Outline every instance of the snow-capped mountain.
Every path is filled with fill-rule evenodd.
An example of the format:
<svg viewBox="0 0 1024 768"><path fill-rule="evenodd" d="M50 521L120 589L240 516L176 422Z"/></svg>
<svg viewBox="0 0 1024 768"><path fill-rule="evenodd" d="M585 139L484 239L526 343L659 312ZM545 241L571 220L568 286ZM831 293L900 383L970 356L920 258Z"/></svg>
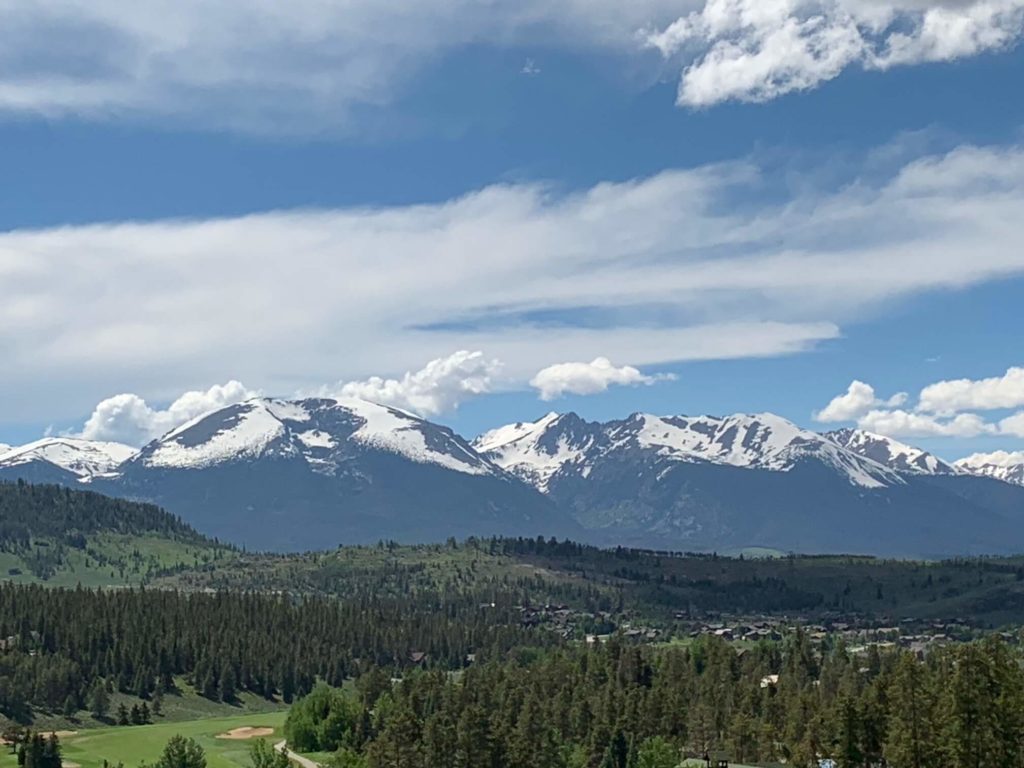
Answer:
<svg viewBox="0 0 1024 768"><path fill-rule="evenodd" d="M843 429L826 433L825 436L845 448L858 454L899 472L933 475L938 474L954 474L957 470L951 465L925 451L890 438L863 430L855 429Z"/></svg>
<svg viewBox="0 0 1024 768"><path fill-rule="evenodd" d="M255 399L195 418L143 448L129 463L163 469L198 469L226 462L250 461L263 457L301 457L317 472L329 474L337 470L348 448L356 446L393 453L416 463L431 464L470 475L500 475L502 470L478 455L470 445L450 431L404 411L354 398L294 400Z"/></svg>
<svg viewBox="0 0 1024 768"><path fill-rule="evenodd" d="M38 481L61 482L69 478L87 482L100 475L109 473L135 453L135 448L118 443L93 441L67 437L49 437L15 448L11 448L0 454L0 479L12 475Z"/></svg>
<svg viewBox="0 0 1024 768"><path fill-rule="evenodd" d="M325 549L342 542L434 541L471 535L560 536L602 544L628 544L662 549L725 550L761 545L783 550L923 556L1024 551L1024 454L1000 453L970 457L952 465L914 447L859 430L814 433L772 414L661 417L640 413L618 421L589 422L572 413L550 413L534 422L512 424L487 432L470 443L448 429L401 410L356 399L256 399L201 415L142 448L55 437L0 452L0 479L68 484L161 504L207 534L260 549Z"/></svg>
<svg viewBox="0 0 1024 768"><path fill-rule="evenodd" d="M474 447L496 463L544 491L557 473L575 473L585 478L597 462L625 453L642 454L666 462L694 463L704 462L742 468L787 472L803 461L816 461L830 468L850 483L865 488L879 488L902 484L903 480L896 472L871 458L846 449L827 437L801 428L774 414L687 417L683 416L662 417L637 413L625 420L591 425L574 414L559 415L552 413L535 422L514 424L485 433L473 442Z"/></svg>
<svg viewBox="0 0 1024 768"><path fill-rule="evenodd" d="M483 455L538 488L592 532L618 542L667 549L726 549L760 545L786 550L826 552L867 552L890 555L921 555L1005 551L1024 548L1024 495L1004 484L986 480L976 484L921 452L893 441L886 446L858 435L823 435L805 430L773 414L661 417L638 413L622 421L591 423L573 414L549 414L533 423L513 424L481 435L473 444Z"/></svg>
<svg viewBox="0 0 1024 768"><path fill-rule="evenodd" d="M434 541L472 535L579 535L578 526L544 497L484 458L451 430L402 411L359 399L315 399L299 400L255 399L196 418L146 446L118 467L116 476L104 480L108 492L157 502L206 533L262 549L320 549L348 543L393 539L403 541Z"/></svg>
<svg viewBox="0 0 1024 768"><path fill-rule="evenodd" d="M964 473L979 476L994 478L1007 483L1024 486L1024 452L997 451L992 453L980 453L966 457L955 462L956 469Z"/></svg>

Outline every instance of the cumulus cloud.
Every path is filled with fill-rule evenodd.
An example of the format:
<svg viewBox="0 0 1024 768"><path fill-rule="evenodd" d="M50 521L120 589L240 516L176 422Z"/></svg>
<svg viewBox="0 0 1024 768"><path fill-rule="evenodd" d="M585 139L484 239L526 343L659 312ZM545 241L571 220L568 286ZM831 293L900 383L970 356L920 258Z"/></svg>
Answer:
<svg viewBox="0 0 1024 768"><path fill-rule="evenodd" d="M998 433L998 427L987 422L981 417L975 414L962 413L946 419L937 418L933 416L899 409L895 410L872 410L858 419L858 428L892 437L946 437L969 438Z"/></svg>
<svg viewBox="0 0 1024 768"><path fill-rule="evenodd" d="M853 381L845 393L836 397L823 409L813 416L820 422L855 421L860 428L894 437L975 437L983 435L1001 435L1024 438L1024 410L996 421L990 421L975 412L1001 410L1024 405L1024 369L1011 367L1005 375L977 380L963 379L940 381L923 388L912 411L901 409L908 399L906 392L884 401L877 399L873 386L857 380Z"/></svg>
<svg viewBox="0 0 1024 768"><path fill-rule="evenodd" d="M540 184L500 184L435 204L372 208L271 212L235 218L102 224L0 233L0 343L6 367L0 381L0 421L74 419L111 391L139 392L151 402L169 401L196 381L222 381L227 374L267 392L292 392L335 380L358 381L382 371L410 371L455 349L482 350L505 364L504 376L523 383L550 361L592 360L600 355L643 368L681 361L795 354L839 335L841 324L865 318L904 297L936 290L955 290L1024 273L1024 148L965 148L943 155L917 158L890 175L825 189L808 177L758 203L750 202L750 185L770 183L751 162L707 166L560 194Z"/></svg>
<svg viewBox="0 0 1024 768"><path fill-rule="evenodd" d="M906 393L899 393L885 401L878 399L873 387L856 379L849 386L846 393L836 396L820 411L814 414L815 420L824 423L850 421L859 418L878 406L886 406L897 407L905 404L908 397Z"/></svg>
<svg viewBox="0 0 1024 768"><path fill-rule="evenodd" d="M681 58L684 66L677 102L688 107L707 107L728 100L764 102L793 91L807 90L834 78L851 65L880 71L897 66L958 59L1008 47L1020 38L1024 24L1024 0L970 0L944 4L907 0L706 0L702 8L684 15L665 28L648 33L646 42L670 58Z"/></svg>
<svg viewBox="0 0 1024 768"><path fill-rule="evenodd" d="M1014 467L1024 464L1024 451L1010 452L1002 450L989 453L975 453L957 461L956 464L972 467L994 466L999 467Z"/></svg>
<svg viewBox="0 0 1024 768"><path fill-rule="evenodd" d="M1018 412L999 421L999 430L1001 434L1024 438L1024 412Z"/></svg>
<svg viewBox="0 0 1024 768"><path fill-rule="evenodd" d="M142 445L205 413L255 397L258 393L248 389L238 381L233 380L223 385L216 385L204 391L189 391L180 396L165 409L153 408L142 398L135 394L121 394L104 399L96 406L78 436L86 439L119 442L137 446Z"/></svg>
<svg viewBox="0 0 1024 768"><path fill-rule="evenodd" d="M1020 35L1023 0L634 0L495 0L406 0L400 4L375 0L291 0L287 3L217 3L194 0L89 0L5 0L0 6L0 111L98 119L148 117L249 131L299 131L346 130L375 110L384 109L414 87L414 79L448 56L470 45L505 49L539 45L569 54L584 53L620 58L645 67L649 47L657 47L682 70L679 102L691 106L706 106L730 99L763 100L829 80L851 65L875 70L930 61L946 61L1006 48Z"/></svg>
<svg viewBox="0 0 1024 768"><path fill-rule="evenodd" d="M950 413L963 410L993 410L1018 407L1024 405L1024 367L1011 367L1001 376L974 380L966 378L942 381L927 386L920 393L918 409L925 412L938 413Z"/></svg>
<svg viewBox="0 0 1024 768"><path fill-rule="evenodd" d="M644 375L637 368L626 365L617 368L607 357L598 357L590 362L567 362L551 365L539 371L530 381L530 385L537 389L542 400L554 400L567 394L590 395L606 391L611 386L626 386L649 385L659 381L675 378L669 374Z"/></svg>
<svg viewBox="0 0 1024 768"><path fill-rule="evenodd" d="M432 360L416 372L407 372L401 379L386 379L376 376L363 380L343 383L336 390L335 394L348 397L357 397L400 408L424 416L434 416L455 410L465 400L490 392L501 369L501 361L486 358L481 351L458 351L448 356Z"/></svg>

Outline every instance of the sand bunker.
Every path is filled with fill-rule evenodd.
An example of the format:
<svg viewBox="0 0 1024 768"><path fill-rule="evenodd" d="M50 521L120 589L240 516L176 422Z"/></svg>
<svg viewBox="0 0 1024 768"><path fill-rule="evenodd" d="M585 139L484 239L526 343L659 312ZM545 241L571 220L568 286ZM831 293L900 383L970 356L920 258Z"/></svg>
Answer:
<svg viewBox="0 0 1024 768"><path fill-rule="evenodd" d="M243 740L273 735L275 729L268 727L251 727L247 726L233 729L225 733L218 734L216 738L220 739L239 740Z"/></svg>
<svg viewBox="0 0 1024 768"><path fill-rule="evenodd" d="M62 768L82 768L82 766L78 763L66 760L62 760Z"/></svg>

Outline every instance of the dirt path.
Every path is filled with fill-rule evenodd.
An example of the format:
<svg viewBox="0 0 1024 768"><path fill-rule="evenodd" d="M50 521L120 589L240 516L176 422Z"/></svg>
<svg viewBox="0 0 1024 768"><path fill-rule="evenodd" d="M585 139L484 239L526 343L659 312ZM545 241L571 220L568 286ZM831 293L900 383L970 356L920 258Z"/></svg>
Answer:
<svg viewBox="0 0 1024 768"><path fill-rule="evenodd" d="M291 751L287 748L286 741L282 740L274 745L274 749L279 752L286 755L290 760L303 768L321 768L320 764L316 762Z"/></svg>

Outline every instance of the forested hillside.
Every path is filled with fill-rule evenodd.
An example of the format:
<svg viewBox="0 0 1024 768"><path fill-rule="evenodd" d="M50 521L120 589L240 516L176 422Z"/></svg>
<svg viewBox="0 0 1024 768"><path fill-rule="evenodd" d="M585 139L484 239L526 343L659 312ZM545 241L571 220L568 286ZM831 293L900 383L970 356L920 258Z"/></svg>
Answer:
<svg viewBox="0 0 1024 768"><path fill-rule="evenodd" d="M734 763L814 768L829 764L842 768L889 765L898 768L1018 768L1024 764L1024 678L1018 653L998 641L961 645L921 660L909 653L858 653L840 644L817 648L804 633L795 633L783 644L766 644L740 655L726 643L707 637L689 648L636 647L614 639L593 647L570 647L476 665L457 678L438 672L413 673L394 686L358 685L358 700L322 688L292 708L285 731L294 749L334 753L334 766L381 768L481 768L676 768L684 756L718 755Z"/></svg>
<svg viewBox="0 0 1024 768"><path fill-rule="evenodd" d="M178 518L153 505L115 499L96 493L49 485L34 485L19 482L0 484L0 575L22 580L54 580L62 584L108 584L139 583L155 575L219 559L230 552L230 548L201 535Z"/></svg>
<svg viewBox="0 0 1024 768"><path fill-rule="evenodd" d="M715 555L625 549L602 549L566 541L496 538L432 545L408 546L385 542L373 547L344 547L330 552L295 555L245 555L198 570L188 570L161 580L160 584L187 589L260 589L324 595L370 594L399 595L438 590L451 593L517 594L520 601L565 603L590 611L626 611L663 624L681 614L692 619L721 613L734 614L867 617L883 621L907 618L945 620L961 619L985 627L1024 622L1024 561L1020 558L971 558L933 562L901 561L855 556L722 557Z"/></svg>
<svg viewBox="0 0 1024 768"><path fill-rule="evenodd" d="M422 594L414 598L301 599L265 594L188 594L164 590L65 590L0 584L0 715L29 721L36 710L50 712L86 710L93 706L97 686L147 699L155 693L175 694L179 679L208 699L230 702L242 690L289 702L295 694L308 691L316 678L337 684L374 664L396 669L428 661L454 670L466 665L469 653L499 655L523 644L538 648L558 641L553 633L522 627L509 603L481 606L478 598Z"/></svg>

